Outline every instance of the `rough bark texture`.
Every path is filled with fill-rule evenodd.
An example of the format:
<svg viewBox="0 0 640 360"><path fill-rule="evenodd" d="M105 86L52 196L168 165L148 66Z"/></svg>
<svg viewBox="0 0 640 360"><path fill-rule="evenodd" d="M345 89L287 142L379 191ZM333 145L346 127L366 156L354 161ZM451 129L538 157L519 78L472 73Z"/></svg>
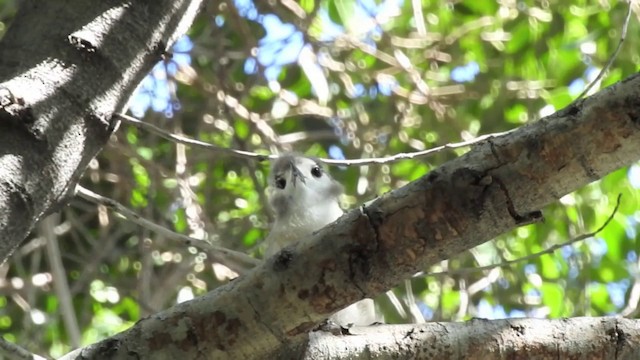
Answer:
<svg viewBox="0 0 640 360"><path fill-rule="evenodd" d="M185 32L195 16L201 0L95 0L53 1L29 0L23 2L10 28L0 43L0 262L4 261L26 236L36 221L45 214L66 203L86 165L102 148L117 125L111 114L122 110L135 87L161 57L168 45L179 35Z"/></svg>
<svg viewBox="0 0 640 360"><path fill-rule="evenodd" d="M246 275L201 297L141 320L131 329L75 353L70 358L100 359L105 358L138 359L212 358L223 359L269 358L283 344L293 344L306 338L308 331L332 313L364 297L374 297L429 265L473 247L523 223L540 220L539 208L640 157L640 77L635 75L546 119L525 126L507 135L489 140L475 147L467 154L444 165L418 180L383 196L372 203L350 212L337 221L306 239L285 249Z"/></svg>
<svg viewBox="0 0 640 360"><path fill-rule="evenodd" d="M637 320L610 317L606 318L589 318L584 317L558 320L526 319L494 320L475 319L464 323L430 323L419 325L400 325L378 326L355 329L350 336L335 336L325 332L310 333L309 340L297 347L283 346L283 352L274 354L277 359L461 359L474 360L531 359L640 359L640 328Z"/></svg>

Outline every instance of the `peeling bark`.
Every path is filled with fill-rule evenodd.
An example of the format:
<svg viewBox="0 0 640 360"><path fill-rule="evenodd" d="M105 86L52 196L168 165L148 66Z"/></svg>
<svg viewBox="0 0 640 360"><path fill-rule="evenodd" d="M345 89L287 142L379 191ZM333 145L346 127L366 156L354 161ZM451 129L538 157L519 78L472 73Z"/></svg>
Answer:
<svg viewBox="0 0 640 360"><path fill-rule="evenodd" d="M30 0L21 2L19 11L0 44L0 262L4 261L27 235L38 219L66 204L87 164L103 147L118 124L111 114L123 110L130 95L141 80L160 59L168 45L188 29L202 0L173 0L143 1L104 0L48 1Z"/></svg>
<svg viewBox="0 0 640 360"><path fill-rule="evenodd" d="M91 359L105 358L134 359L206 358L225 359L267 358L284 346L294 346L305 340L309 331L337 310L365 297L374 297L428 266L478 245L521 224L541 220L540 208L608 173L640 159L640 76L636 74L623 81L549 117L522 127L506 135L488 140L472 148L470 152L444 165L418 180L382 196L374 202L352 211L310 237L288 247L246 275L201 297L141 320L129 330L79 351L68 357Z"/></svg>

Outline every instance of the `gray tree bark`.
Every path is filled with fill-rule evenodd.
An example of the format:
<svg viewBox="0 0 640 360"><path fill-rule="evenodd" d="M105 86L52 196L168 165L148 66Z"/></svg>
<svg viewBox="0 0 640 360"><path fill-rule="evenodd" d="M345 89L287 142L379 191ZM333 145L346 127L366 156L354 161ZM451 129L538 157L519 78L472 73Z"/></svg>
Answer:
<svg viewBox="0 0 640 360"><path fill-rule="evenodd" d="M640 359L640 328L636 320L610 317L606 318L595 318L581 317L559 320L525 319L493 320L476 319L463 323L430 323L418 325L401 325L377 326L357 329L353 335L337 337L325 332L316 332L311 334L308 341L297 347L285 346L273 358L286 359L441 359L491 360L524 359Z"/></svg>
<svg viewBox="0 0 640 360"><path fill-rule="evenodd" d="M506 135L488 140L474 147L465 155L445 164L422 178L351 211L334 223L282 251L242 277L201 297L178 305L142 320L126 331L68 355L67 359L140 359L210 358L221 359L241 359L268 358L280 353L282 346L296 347L307 340L309 331L336 311L366 297L374 297L428 266L478 245L517 226L542 219L540 208L620 167L640 159L640 75L636 74L547 118L524 126ZM637 349L638 337L616 337L616 342Z"/></svg>
<svg viewBox="0 0 640 360"><path fill-rule="evenodd" d="M189 27L202 0L139 0L135 1L113 0L27 0L22 3L13 23L0 43L0 262L4 261L27 235L37 220L66 204L87 164L103 147L117 126L112 114L123 109L131 93L155 63L159 61L170 44Z"/></svg>

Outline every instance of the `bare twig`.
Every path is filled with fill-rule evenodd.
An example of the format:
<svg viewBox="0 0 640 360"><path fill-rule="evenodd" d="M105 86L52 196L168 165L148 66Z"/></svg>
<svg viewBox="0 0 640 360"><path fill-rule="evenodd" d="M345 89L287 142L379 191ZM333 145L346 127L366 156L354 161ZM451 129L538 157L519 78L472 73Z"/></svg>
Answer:
<svg viewBox="0 0 640 360"><path fill-rule="evenodd" d="M0 336L0 348L1 352L7 355L9 359L26 360L46 360L47 358L34 354L16 344L10 342Z"/></svg>
<svg viewBox="0 0 640 360"><path fill-rule="evenodd" d="M326 158L318 159L322 162L329 165L350 166L359 166L379 164L384 164L400 160L411 159L430 156L447 149L455 149L470 146L479 143L488 139L505 135L511 132L512 130L504 132L494 133L480 136L474 139L456 143L451 143L428 149L421 151L406 153L400 153L386 157L379 157L359 159L346 160L324 159Z"/></svg>
<svg viewBox="0 0 640 360"><path fill-rule="evenodd" d="M597 82L599 82L612 65L620 50L626 37L631 14L632 10L633 1L630 0L627 14L624 22L622 28L620 39L616 48L605 65L594 80L590 82L580 95L574 100L570 106L580 99L586 95Z"/></svg>
<svg viewBox="0 0 640 360"><path fill-rule="evenodd" d="M626 317L631 317L629 318L636 317L638 311L638 307L640 304L640 279L636 274L636 279L633 284L629 293L627 304L624 309L620 310L620 315Z"/></svg>
<svg viewBox="0 0 640 360"><path fill-rule="evenodd" d="M469 268L458 269L424 274L420 274L419 276L429 276L452 275L456 275L472 273L489 270L496 268L508 266L517 263L537 258L546 254L550 254L563 247L594 236L603 230L613 219L618 210L621 199L621 193L617 198L616 206L608 218L599 228L592 232L580 235L566 242L554 245L544 250L527 256L495 264L492 264L484 266Z"/></svg>
<svg viewBox="0 0 640 360"><path fill-rule="evenodd" d="M130 221L173 240L179 241L189 246L193 246L208 253L217 253L221 255L226 259L245 265L250 268L255 266L261 263L261 261L241 252L236 251L211 244L204 240L194 238L174 232L143 217L114 200L95 193L78 185L76 188L77 195L86 200L94 203L103 205L118 213Z"/></svg>
<svg viewBox="0 0 640 360"><path fill-rule="evenodd" d="M52 214L43 220L41 225L42 232L46 238L46 251L47 257L52 273L54 290L58 299L60 306L60 311L65 328L70 341L70 344L73 349L81 347L81 333L72 301L72 297L67 279L67 275L63 264L58 241L58 236L54 230L59 222L59 214Z"/></svg>
<svg viewBox="0 0 640 360"><path fill-rule="evenodd" d="M212 144L167 132L154 125L124 114L118 113L114 115L124 122L145 130L171 141L191 146L225 154L237 157L260 161L277 158L277 155L263 155L251 152L232 149L217 146Z"/></svg>
<svg viewBox="0 0 640 360"><path fill-rule="evenodd" d="M360 159L347 159L343 160L335 159L321 158L318 160L327 165L344 166L362 166L380 164L385 164L401 160L420 158L430 156L448 149L455 149L470 146L479 143L488 139L505 135L512 131L508 131L483 135L471 140L455 143L451 143L420 151L405 153L400 153L386 157L379 157ZM170 133L153 125L127 115L121 114L115 114L124 122L145 130L171 141L216 152L221 152L231 156L259 161L270 160L276 159L279 156L274 154L265 155L247 151L219 147L211 144L183 136Z"/></svg>

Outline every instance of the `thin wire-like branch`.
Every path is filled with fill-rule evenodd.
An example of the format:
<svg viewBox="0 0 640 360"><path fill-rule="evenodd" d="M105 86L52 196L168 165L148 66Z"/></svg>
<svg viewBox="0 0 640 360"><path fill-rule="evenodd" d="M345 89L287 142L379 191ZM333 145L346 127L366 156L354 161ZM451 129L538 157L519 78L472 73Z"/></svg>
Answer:
<svg viewBox="0 0 640 360"><path fill-rule="evenodd" d="M218 146L212 144L167 132L154 125L124 114L116 113L115 116L125 123L130 124L171 141L215 152L218 152L237 157L255 160L260 162L269 159L274 159L278 157L275 155L263 155L252 152L232 149Z"/></svg>
<svg viewBox="0 0 640 360"><path fill-rule="evenodd" d="M80 197L93 203L103 205L118 213L130 221L173 240L179 241L189 246L193 246L208 253L217 253L224 256L224 258L245 265L249 267L253 267L261 263L261 261L241 252L236 251L208 243L207 241L194 238L174 232L143 217L114 200L100 195L78 185L76 188L76 194Z"/></svg>
<svg viewBox="0 0 640 360"><path fill-rule="evenodd" d="M14 343L12 343L0 336L0 350L7 355L9 359L26 360L46 360L47 358L34 354Z"/></svg>
<svg viewBox="0 0 640 360"><path fill-rule="evenodd" d="M386 157L379 157L359 159L344 160L328 159L323 158L319 159L322 162L329 165L348 166L359 166L379 164L384 164L400 160L413 159L421 157L427 157L448 149L455 149L470 146L484 141L488 139L505 135L511 132L512 130L503 132L488 134L480 136L471 140L455 143L451 143L424 150L415 152L404 153L400 153Z"/></svg>
<svg viewBox="0 0 640 360"><path fill-rule="evenodd" d="M495 268L508 266L517 263L534 259L546 254L550 254L563 247L588 238L593 237L604 229L613 219L619 208L621 199L621 194L619 194L617 198L616 206L608 218L599 228L592 232L583 234L571 239L566 242L554 245L546 249L536 253L519 258L502 262L500 263L477 267L459 269L423 274L419 274L419 276L429 276L452 275L456 275L472 273L494 269Z"/></svg>
<svg viewBox="0 0 640 360"><path fill-rule="evenodd" d="M631 0L629 2L628 11L624 22L622 28L620 39L616 48L605 65L594 80L590 82L580 95L572 102L572 105L577 101L586 95L597 82L599 82L612 65L620 50L626 38L628 26L630 21L632 10L633 1Z"/></svg>
<svg viewBox="0 0 640 360"><path fill-rule="evenodd" d="M427 157L446 150L461 148L470 146L479 143L488 139L505 135L513 130L508 131L483 135L471 140L455 143L451 143L420 151L405 153L400 153L386 157L379 157L360 159L331 159L323 158L317 159L321 162L328 165L341 166L362 166L380 164L385 164L401 160L420 158ZM279 157L275 154L265 155L247 151L219 147L211 144L183 136L170 133L153 125L127 115L120 114L115 115L124 122L145 130L171 141L216 152L221 152L232 156L259 161L273 160Z"/></svg>

